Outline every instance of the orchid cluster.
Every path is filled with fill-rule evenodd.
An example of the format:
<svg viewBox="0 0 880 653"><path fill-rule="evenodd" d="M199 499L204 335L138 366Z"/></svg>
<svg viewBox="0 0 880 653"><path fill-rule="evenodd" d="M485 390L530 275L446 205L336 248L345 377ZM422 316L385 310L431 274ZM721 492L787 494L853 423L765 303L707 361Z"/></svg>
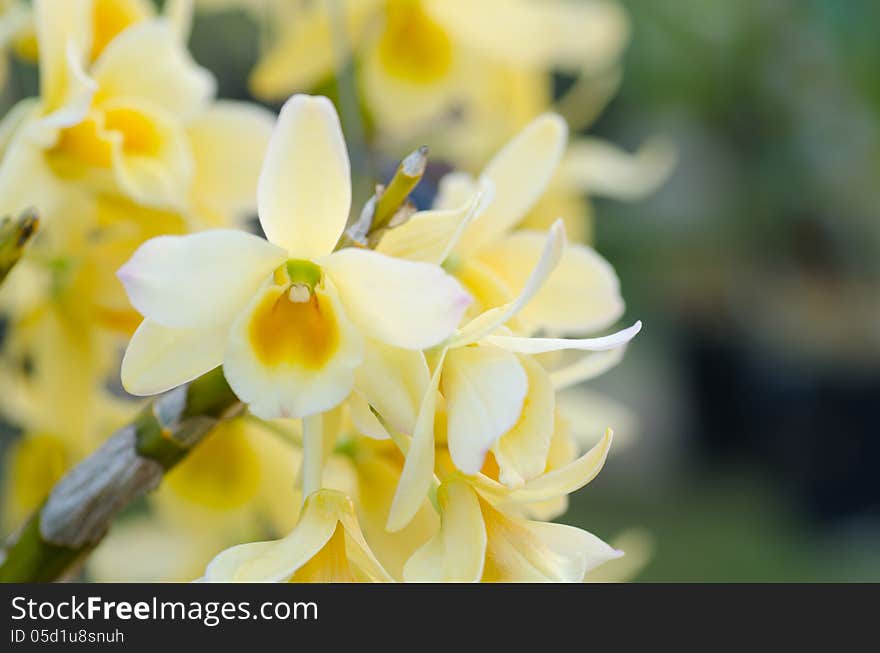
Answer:
<svg viewBox="0 0 880 653"><path fill-rule="evenodd" d="M613 2L456 2L338 2L336 15L321 3L250 3L263 17L271 11L278 29L250 81L257 96L279 100L332 74L336 20L344 26L347 59L358 62L363 94L386 150L423 142L451 163L428 209L404 204L380 222L381 187L362 210L356 205L349 151L334 103L321 95L293 94L277 115L255 103L216 99L216 78L193 60L186 47L193 9L188 1L167 1L160 13L147 0L34 0L33 6L9 2L4 45L39 62L39 95L16 103L0 125L0 214L36 207L44 224L39 237L2 286L0 304L10 326L1 346L0 407L24 432L6 461L5 526L19 525L68 467L92 451L109 431L127 422L144 400L219 370L241 406L168 474L145 510L122 521L90 558L88 573L98 580L315 581L431 582L584 581L623 552L581 529L557 523L572 493L589 483L604 466L612 441L611 428L587 435L564 408L560 394L616 366L642 323L615 330L625 310L614 268L586 243L583 190L636 198L662 178L670 157L661 145L632 157L596 141L570 140L566 120L551 107L549 85L554 69L598 72L612 68L626 37L626 19ZM492 16L506 19L490 40L473 25ZM527 101L499 115L497 108L526 89Z"/></svg>
<svg viewBox="0 0 880 653"><path fill-rule="evenodd" d="M534 337L536 331L585 331L608 327L621 316L618 282L609 265L587 246L567 245L561 221L546 233L510 230L533 203L560 157L566 141L566 126L554 115L540 117L502 151L475 184L456 178L453 206L416 213L381 239L376 249L338 247L350 209L350 167L334 106L325 98L295 95L283 107L271 139L258 184L258 214L266 239L234 230L211 230L187 236L165 236L148 240L119 271L131 302L145 317L129 344L122 366L122 382L132 394L153 394L182 384L220 365L231 387L253 415L265 420L301 419L303 509L295 529L281 541L242 545L221 554L207 567L206 580L391 580L386 564L408 580L581 580L590 568L619 554L594 536L570 527L528 520L535 504L556 501L589 482L600 470L611 442L610 432L585 455L571 462L564 426L557 425L552 375L534 356L561 351L609 352L624 346L639 330L640 324L607 336L588 338ZM414 552L393 542L389 551L371 548L358 523L353 499L322 481L325 451L345 450L357 466L363 449L386 458L397 487L369 518L391 535L412 527L405 540L423 542ZM434 520L423 514L433 502Z"/></svg>

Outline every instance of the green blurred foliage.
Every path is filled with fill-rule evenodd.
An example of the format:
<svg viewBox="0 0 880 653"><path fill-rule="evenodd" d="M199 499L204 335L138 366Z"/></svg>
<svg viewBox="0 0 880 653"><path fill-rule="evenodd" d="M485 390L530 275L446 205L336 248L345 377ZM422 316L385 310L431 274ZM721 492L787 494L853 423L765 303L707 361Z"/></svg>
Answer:
<svg viewBox="0 0 880 653"><path fill-rule="evenodd" d="M794 483L753 451L729 452L722 464L706 461L699 448L695 403L687 356L694 334L719 346L737 346L749 357L763 362L791 389L809 385L818 374L854 395L876 385L880 370L880 124L880 4L871 0L789 0L728 2L628 0L634 36L626 57L622 89L591 131L634 149L648 134L669 133L679 146L680 164L670 180L652 199L636 205L597 201L596 246L618 268L631 318L644 319L645 328L621 367L594 385L635 408L643 426L632 448L609 463L600 478L575 498L566 519L607 538L636 523L653 532L657 551L641 579L676 581L880 580L880 506L821 520L804 508ZM809 418L801 438L767 445L818 474L823 449L834 466L847 459L831 458L845 429L809 430ZM840 415L843 425L856 423L866 439L878 434L868 393L864 416ZM851 451L878 451L863 442ZM860 465L877 470L877 458ZM803 403L805 416L815 407Z"/></svg>

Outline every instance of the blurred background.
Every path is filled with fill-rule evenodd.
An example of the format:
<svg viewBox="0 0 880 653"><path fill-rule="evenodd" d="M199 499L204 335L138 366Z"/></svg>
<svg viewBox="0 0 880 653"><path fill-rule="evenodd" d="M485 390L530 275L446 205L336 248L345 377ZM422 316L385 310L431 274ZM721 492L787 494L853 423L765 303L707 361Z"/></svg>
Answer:
<svg viewBox="0 0 880 653"><path fill-rule="evenodd" d="M628 307L623 323L641 319L645 326L621 365L569 398L619 428L621 444L595 482L574 497L564 521L631 545L630 572L643 581L880 581L880 436L876 414L880 401L880 96L880 4L873 0L746 0L739 2L624 0L631 35L619 63L623 78L598 80L617 91L598 101L588 94L575 129L633 152L657 136L674 147L677 162L658 189L622 200L595 194L580 217L597 250L617 268ZM217 74L221 97L254 99L247 79L265 49L266 14L232 0L205 2L195 20L190 45L196 60ZM316 80L311 90L329 94L338 104L355 166L368 171L358 191L363 202L377 179L387 178L410 142L370 148L376 117L359 109L350 66L343 66L335 78ZM7 100L35 93L34 72L18 62L6 90ZM431 183L450 168L437 156L416 201L427 207L435 190ZM575 81L566 73L553 73L553 93L571 108ZM468 152L475 170L486 160L482 152Z"/></svg>
<svg viewBox="0 0 880 653"><path fill-rule="evenodd" d="M569 517L603 533L638 523L653 534L653 557L639 577L644 580L778 581L789 580L880 580L880 432L876 419L880 385L880 42L874 36L880 20L880 5L869 0L841 3L829 0L717 3L683 0L662 3L634 0L625 3L634 28L621 89L594 126L594 132L612 141L631 146L650 133L670 134L678 149L678 164L665 186L639 204L596 201L595 245L619 270L630 315L644 320L645 328L623 364L593 385L632 407L639 420L638 438L573 504Z"/></svg>

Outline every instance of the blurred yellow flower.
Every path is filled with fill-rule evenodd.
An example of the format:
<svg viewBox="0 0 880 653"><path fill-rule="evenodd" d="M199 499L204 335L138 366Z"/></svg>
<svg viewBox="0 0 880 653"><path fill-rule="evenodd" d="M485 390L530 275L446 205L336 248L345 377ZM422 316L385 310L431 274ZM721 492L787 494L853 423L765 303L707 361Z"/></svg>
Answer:
<svg viewBox="0 0 880 653"><path fill-rule="evenodd" d="M7 207L36 206L49 221L66 205L66 195L71 189L120 194L142 206L173 210L193 220L195 225L224 225L253 212L257 173L271 131L272 113L243 102L212 102L216 84L211 74L195 64L183 45L181 27L166 16L154 16L150 4L141 0L38 0L33 7L40 68L40 98L21 101L4 120L6 152L0 172L0 192Z"/></svg>
<svg viewBox="0 0 880 653"><path fill-rule="evenodd" d="M343 67L349 57L356 61L360 86L369 113L380 132L379 142L402 149L425 139L426 134L444 133L445 138L437 144L436 151L468 167L476 166L497 146L551 104L553 71L592 76L614 67L628 38L628 21L617 3L606 1L567 2L563 0L492 0L475 3L461 0L349 0L341 3L315 2L267 3L277 35L252 74L251 86L258 98L279 99L294 91L312 89Z"/></svg>

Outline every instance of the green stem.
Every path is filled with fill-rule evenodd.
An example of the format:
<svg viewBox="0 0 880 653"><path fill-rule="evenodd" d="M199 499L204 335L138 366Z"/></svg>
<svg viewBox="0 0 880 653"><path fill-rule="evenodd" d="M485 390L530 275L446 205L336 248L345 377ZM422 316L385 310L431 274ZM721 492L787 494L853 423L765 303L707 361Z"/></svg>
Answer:
<svg viewBox="0 0 880 653"><path fill-rule="evenodd" d="M423 146L411 153L401 161L394 175L386 187L378 187L376 192L367 202L360 216L343 234L336 246L336 250L346 247L369 247L374 246L385 229L391 227L395 217L406 205L409 195L419 182L424 174L427 163L427 148Z"/></svg>
<svg viewBox="0 0 880 653"><path fill-rule="evenodd" d="M405 203L409 195L420 181L425 171L427 162L427 147L422 146L410 154L402 160L395 174L378 199L372 221L372 231L377 231L386 227Z"/></svg>

